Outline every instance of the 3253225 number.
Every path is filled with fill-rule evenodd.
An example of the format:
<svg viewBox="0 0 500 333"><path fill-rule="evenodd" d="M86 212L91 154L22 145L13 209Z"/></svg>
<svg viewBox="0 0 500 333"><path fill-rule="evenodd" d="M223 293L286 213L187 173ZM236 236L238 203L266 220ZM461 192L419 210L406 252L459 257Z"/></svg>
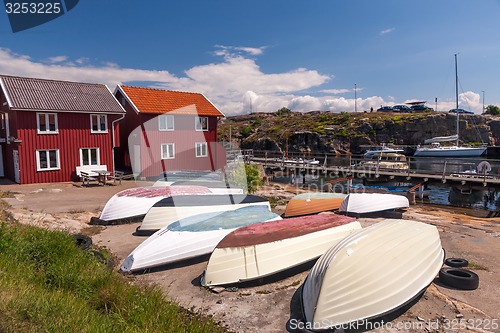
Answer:
<svg viewBox="0 0 500 333"><path fill-rule="evenodd" d="M19 2L12 3L9 2L5 3L6 13L9 14L58 14L62 12L61 3L57 2L38 2L40 3L35 2L31 2L27 3L28 2L18 3Z"/></svg>

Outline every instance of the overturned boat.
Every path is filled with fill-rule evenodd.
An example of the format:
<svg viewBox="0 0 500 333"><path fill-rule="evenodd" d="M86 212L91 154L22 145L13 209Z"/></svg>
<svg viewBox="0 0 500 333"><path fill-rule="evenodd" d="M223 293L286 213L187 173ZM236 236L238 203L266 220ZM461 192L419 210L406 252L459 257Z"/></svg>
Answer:
<svg viewBox="0 0 500 333"><path fill-rule="evenodd" d="M217 246L211 256L202 279L202 285L206 286L236 283L263 277L294 267L317 258L339 241L353 232L362 229L359 223L352 218L340 215L330 214L315 215L291 218L271 222L255 224L239 228L227 235Z"/></svg>
<svg viewBox="0 0 500 333"><path fill-rule="evenodd" d="M303 312L307 325L319 330L337 327L349 323L379 317L403 306L418 296L436 277L443 263L444 255L437 227L416 221L391 219L383 221L348 236L327 251L315 264L309 273L302 287L302 302Z"/></svg>
<svg viewBox="0 0 500 333"><path fill-rule="evenodd" d="M404 196L392 194L374 193L351 193L346 196L339 208L339 212L362 214L385 211L389 210L405 208L409 208L409 200Z"/></svg>
<svg viewBox="0 0 500 333"><path fill-rule="evenodd" d="M222 181L209 181L187 180L178 181L174 182L171 186L203 186L209 188L212 193L217 194L245 194L246 192L242 187L233 185Z"/></svg>
<svg viewBox="0 0 500 333"><path fill-rule="evenodd" d="M266 206L259 205L240 208L232 211L204 213L181 219L158 231L148 238L129 254L123 263L120 269L124 272L134 271L170 263L210 253L224 237L236 228L255 223L276 220L282 220L280 216L268 210Z"/></svg>
<svg viewBox="0 0 500 333"><path fill-rule="evenodd" d="M163 199L155 203L149 210L145 216L141 224L137 229L137 234L145 234L154 232L178 220L195 215L204 213L230 211L249 206L260 205L264 206L270 211L270 205L268 199L253 195L244 195L238 194L234 195L208 194L206 195L174 196Z"/></svg>
<svg viewBox="0 0 500 333"><path fill-rule="evenodd" d="M311 192L307 193L304 193L294 196L288 203L285 210L285 217L290 217L314 214L317 213L338 209L346 196L346 194L339 193L319 192Z"/></svg>
<svg viewBox="0 0 500 333"><path fill-rule="evenodd" d="M169 186L161 187L141 187L133 188L121 191L110 198L104 207L100 216L100 220L111 221L129 219L136 219L144 216L154 204L161 200L172 196L191 195L199 195L212 193L208 187L202 186L190 186L177 186L173 187Z"/></svg>

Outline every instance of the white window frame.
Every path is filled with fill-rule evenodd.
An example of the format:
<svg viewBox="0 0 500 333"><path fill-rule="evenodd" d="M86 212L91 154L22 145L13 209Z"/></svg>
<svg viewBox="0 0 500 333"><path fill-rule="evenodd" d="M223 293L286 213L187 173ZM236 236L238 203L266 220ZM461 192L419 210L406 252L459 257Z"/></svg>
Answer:
<svg viewBox="0 0 500 333"><path fill-rule="evenodd" d="M91 133L108 133L108 126L107 115L105 114L90 114L90 125ZM97 130L94 130L93 127L93 117L97 117ZM100 117L104 117L105 130L101 130L101 124Z"/></svg>
<svg viewBox="0 0 500 333"><path fill-rule="evenodd" d="M174 116L172 115L160 115L158 118L158 125L159 131L174 131L175 125L174 120ZM162 119L165 119L165 123L166 127L164 128L162 128ZM171 128L169 128L169 118L171 121Z"/></svg>
<svg viewBox="0 0 500 333"><path fill-rule="evenodd" d="M40 134L58 134L58 117L57 113L52 113L38 112L36 113L37 129L37 133ZM52 131L49 129L49 118L50 114L54 116L55 129L56 130ZM48 128L44 131L40 129L40 116L42 116L42 114L45 118L45 122L47 127Z"/></svg>
<svg viewBox="0 0 500 333"><path fill-rule="evenodd" d="M195 144L195 157L207 157L208 155L208 147L207 142L198 142L196 143ZM200 150L201 154L198 154L198 150L200 146Z"/></svg>
<svg viewBox="0 0 500 333"><path fill-rule="evenodd" d="M175 144L173 143L164 143L163 145L162 143L160 148L161 148L160 152L161 156L161 159L175 159ZM172 146L172 156L168 156L169 154L169 150L167 147L167 156L164 156L163 151L164 153L164 146Z"/></svg>
<svg viewBox="0 0 500 333"><path fill-rule="evenodd" d="M59 149L39 149L41 150L36 150L36 155L37 171L45 171L56 170L60 170L60 158ZM46 168L41 168L40 156L42 153L46 154L47 161L48 163L48 167ZM50 163L49 152L51 151L56 151L56 166L51 166Z"/></svg>
<svg viewBox="0 0 500 333"><path fill-rule="evenodd" d="M208 117L202 117L196 116L195 119L195 130L198 131L208 131L209 125L209 121ZM206 119L206 129L203 128L202 123L203 125L202 119Z"/></svg>
<svg viewBox="0 0 500 333"><path fill-rule="evenodd" d="M79 149L80 155L80 166L89 165L89 166L94 165L100 165L100 151L98 147L91 147L89 148L81 148ZM88 150L88 155L90 159L91 155L91 150L96 150L97 163L95 164L84 164L83 157L83 152L84 150ZM91 161L92 160L88 161L91 162Z"/></svg>

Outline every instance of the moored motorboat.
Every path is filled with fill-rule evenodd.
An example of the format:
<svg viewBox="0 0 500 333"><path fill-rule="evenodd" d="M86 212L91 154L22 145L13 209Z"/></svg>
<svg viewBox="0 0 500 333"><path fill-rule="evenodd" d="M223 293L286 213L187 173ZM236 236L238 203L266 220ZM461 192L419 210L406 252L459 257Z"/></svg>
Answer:
<svg viewBox="0 0 500 333"><path fill-rule="evenodd" d="M208 286L235 283L260 278L294 267L317 258L337 242L355 231L362 229L359 223L352 218L333 214L321 214L317 215L290 218L272 222L255 224L237 229L226 236L217 246L211 256L202 279L202 285Z"/></svg>
<svg viewBox="0 0 500 333"><path fill-rule="evenodd" d="M399 148L388 147L386 144L383 144L379 147L371 150L367 150L364 154L364 157L367 158L371 158L375 155L378 155L382 153L404 153L404 150Z"/></svg>
<svg viewBox="0 0 500 333"><path fill-rule="evenodd" d="M370 155L367 159L365 156L366 161L361 162L361 166L368 169L386 169L405 170L409 170L409 164L404 154L385 152L381 152L379 153Z"/></svg>
<svg viewBox="0 0 500 333"><path fill-rule="evenodd" d="M123 190L113 196L108 200L101 213L99 220L110 221L139 218L145 215L152 206L157 202L165 198L173 196L190 195L199 195L212 193L209 188L202 186L193 186L189 186L163 187L140 187Z"/></svg>
<svg viewBox="0 0 500 333"><path fill-rule="evenodd" d="M444 255L437 227L420 222L405 220L385 220L348 236L327 251L315 264L309 273L302 287L302 307L306 324L318 330L327 329L349 323L378 317L391 312L408 303L420 294L436 277L443 263Z"/></svg>
<svg viewBox="0 0 500 333"><path fill-rule="evenodd" d="M204 213L228 211L248 206L259 205L263 205L270 211L269 201L267 199L253 195L243 195L239 194L233 195L210 194L206 195L175 196L163 199L154 204L149 210L145 216L141 224L137 229L138 234L152 233L180 219L199 214Z"/></svg>
<svg viewBox="0 0 500 333"><path fill-rule="evenodd" d="M281 219L280 216L270 211L264 206L249 206L230 211L223 211L199 214L179 220L160 230L149 237L128 255L120 269L124 272L134 271L157 266L206 254L211 253L220 240L236 228L256 223Z"/></svg>
<svg viewBox="0 0 500 333"><path fill-rule="evenodd" d="M339 209L339 212L361 214L377 212L395 209L408 208L409 206L409 200L405 197L400 195L380 193L351 193L346 196Z"/></svg>
<svg viewBox="0 0 500 333"><path fill-rule="evenodd" d="M319 192L309 192L305 193L299 194L292 198L287 204L285 211L285 217L290 217L306 215L338 209L346 196L346 194L339 193Z"/></svg>

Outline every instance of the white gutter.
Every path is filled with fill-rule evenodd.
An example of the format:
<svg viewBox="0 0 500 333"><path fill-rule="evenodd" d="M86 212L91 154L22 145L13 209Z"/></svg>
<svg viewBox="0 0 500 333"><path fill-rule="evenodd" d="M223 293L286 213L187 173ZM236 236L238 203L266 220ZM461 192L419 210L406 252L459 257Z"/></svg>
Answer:
<svg viewBox="0 0 500 333"><path fill-rule="evenodd" d="M0 86L4 92L4 94L6 98L9 108L11 108L13 107L12 102L10 98L7 90L4 84L3 80L4 79L0 77Z"/></svg>

